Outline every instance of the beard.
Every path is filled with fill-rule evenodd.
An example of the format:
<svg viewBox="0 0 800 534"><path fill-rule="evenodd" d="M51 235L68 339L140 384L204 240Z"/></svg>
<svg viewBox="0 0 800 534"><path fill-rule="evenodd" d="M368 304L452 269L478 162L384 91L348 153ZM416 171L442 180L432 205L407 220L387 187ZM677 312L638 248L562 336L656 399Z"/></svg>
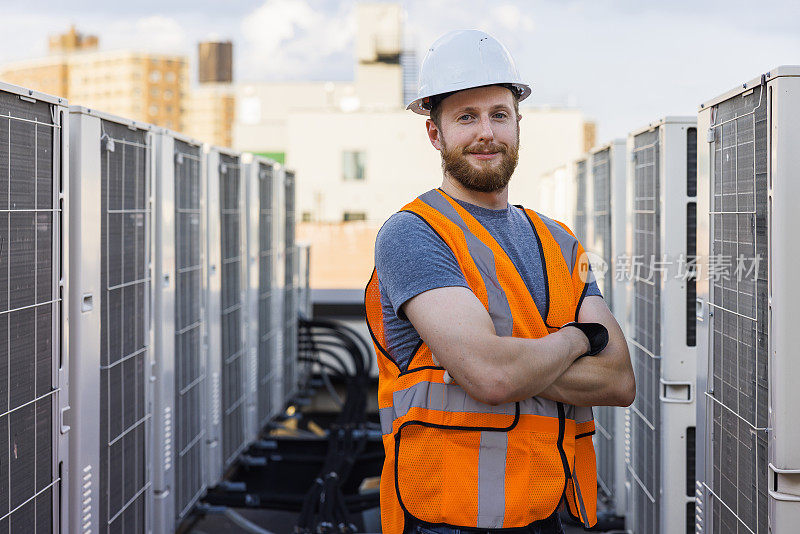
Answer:
<svg viewBox="0 0 800 534"><path fill-rule="evenodd" d="M466 188L478 192L494 192L502 189L507 186L518 162L518 156L519 136L517 134L517 144L512 146L494 143L473 145L466 147L458 147L448 148L444 140L441 153L443 170ZM475 153L490 153L499 152L501 160L498 166L493 160L478 162L478 168L468 160L468 154Z"/></svg>

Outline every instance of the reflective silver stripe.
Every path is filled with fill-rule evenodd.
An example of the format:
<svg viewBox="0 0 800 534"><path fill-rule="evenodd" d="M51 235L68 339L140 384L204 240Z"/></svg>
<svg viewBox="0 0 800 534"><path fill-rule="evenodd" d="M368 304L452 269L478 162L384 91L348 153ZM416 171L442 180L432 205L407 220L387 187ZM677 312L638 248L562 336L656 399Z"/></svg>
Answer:
<svg viewBox="0 0 800 534"><path fill-rule="evenodd" d="M464 234L469 252L481 275L487 291L488 310L498 336L511 336L513 332L513 317L505 293L499 283L493 253L491 249L471 232L461 217L449 202L435 189L422 194L419 198L424 202L441 213L460 228Z"/></svg>
<svg viewBox="0 0 800 534"><path fill-rule="evenodd" d="M380 409L380 420L383 434L391 433L393 421L397 418L405 416L411 408L418 407L434 410L446 411L456 413L482 413L506 415L515 415L515 403L509 403L493 406L477 401L469 396L463 388L456 384L447 384L423 381L407 388L393 393L393 406ZM520 401L520 415L537 415L558 418L557 404L550 400L538 397L534 397Z"/></svg>
<svg viewBox="0 0 800 534"><path fill-rule="evenodd" d="M392 427L394 419L394 408L392 406L388 407L379 409L379 415L381 426L383 436L392 432Z"/></svg>
<svg viewBox="0 0 800 534"><path fill-rule="evenodd" d="M581 515L581 519L585 527L588 528L591 526L589 523L588 515L586 511L579 484L577 478L575 474L575 466L573 463L572 476L572 480L575 488L576 498L580 511Z"/></svg>
<svg viewBox="0 0 800 534"><path fill-rule="evenodd" d="M508 437L507 432L482 431L480 439L478 478L478 501L477 528L503 528L505 501L504 497L505 489L505 478Z"/></svg>
<svg viewBox="0 0 800 534"><path fill-rule="evenodd" d="M574 420L578 423L583 423L594 420L593 416L593 412L591 407L580 406L576 406L574 412Z"/></svg>
<svg viewBox="0 0 800 534"><path fill-rule="evenodd" d="M394 418L405 416L411 408L418 407L442 411L462 413L466 412L511 415L515 414L515 403L507 403L496 406L492 406L478 401L470 397L462 387L456 384L446 384L423 381L403 390L395 391L393 395Z"/></svg>
<svg viewBox="0 0 800 534"><path fill-rule="evenodd" d="M535 212L545 225L561 250L562 254L571 275L575 265L577 254L577 239L570 234L559 224L555 221L545 216Z"/></svg>
<svg viewBox="0 0 800 534"><path fill-rule="evenodd" d="M558 418L558 412L557 403L554 401L540 397L532 397L521 401L520 402L520 415L537 415Z"/></svg>

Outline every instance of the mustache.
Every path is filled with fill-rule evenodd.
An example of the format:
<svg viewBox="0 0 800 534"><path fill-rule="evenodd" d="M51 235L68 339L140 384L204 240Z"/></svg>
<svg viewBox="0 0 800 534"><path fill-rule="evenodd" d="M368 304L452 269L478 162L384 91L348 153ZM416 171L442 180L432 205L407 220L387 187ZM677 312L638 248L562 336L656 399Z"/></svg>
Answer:
<svg viewBox="0 0 800 534"><path fill-rule="evenodd" d="M507 153L508 149L507 145L501 144L495 144L494 143L487 145L481 145L469 147L466 147L462 150L463 154L478 154L499 153L503 154Z"/></svg>

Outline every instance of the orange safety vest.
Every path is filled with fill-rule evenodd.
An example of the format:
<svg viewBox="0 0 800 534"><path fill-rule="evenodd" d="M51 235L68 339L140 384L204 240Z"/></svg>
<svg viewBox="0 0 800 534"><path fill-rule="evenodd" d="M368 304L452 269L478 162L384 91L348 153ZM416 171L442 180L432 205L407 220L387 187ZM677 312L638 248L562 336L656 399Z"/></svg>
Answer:
<svg viewBox="0 0 800 534"><path fill-rule="evenodd" d="M426 524L468 528L494 529L523 527L554 514L565 495L570 514L588 527L595 524L597 488L595 456L592 439L595 430L591 407L578 407L537 397L495 406L473 400L458 384L444 384L444 368L435 364L429 347L422 341L405 370L400 369L386 351L378 272L374 270L365 292L367 322L378 354L379 370L378 402L386 456L381 478L380 501L383 534L402 534L409 516ZM486 307L498 335L531 338L543 337L575 319L587 286L582 275L589 267L579 243L574 262L573 258L574 235L568 243L559 243L535 211L524 210L538 240L548 284L546 321L541 316L526 285L507 254L485 228L454 200L438 189L427 192L402 208L424 219L453 252L471 290Z"/></svg>

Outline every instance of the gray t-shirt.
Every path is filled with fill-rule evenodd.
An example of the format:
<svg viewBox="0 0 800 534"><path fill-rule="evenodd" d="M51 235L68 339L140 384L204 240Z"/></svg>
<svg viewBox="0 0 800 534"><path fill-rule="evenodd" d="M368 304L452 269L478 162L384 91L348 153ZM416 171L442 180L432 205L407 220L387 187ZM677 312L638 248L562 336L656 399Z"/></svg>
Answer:
<svg viewBox="0 0 800 534"><path fill-rule="evenodd" d="M420 336L402 311L401 306L416 295L435 288L454 286L469 287L452 251L427 223L413 213L401 211L392 215L378 232L375 247L375 264L380 277L380 289L387 351L401 369L406 369L411 357L421 341ZM546 304L545 280L538 241L523 210L511 205L499 210L485 208L457 200L495 239L508 255L523 279L540 313L544 316ZM550 231L555 234L569 235L560 225L551 219L541 216ZM593 280L587 288L585 296L602 295Z"/></svg>

